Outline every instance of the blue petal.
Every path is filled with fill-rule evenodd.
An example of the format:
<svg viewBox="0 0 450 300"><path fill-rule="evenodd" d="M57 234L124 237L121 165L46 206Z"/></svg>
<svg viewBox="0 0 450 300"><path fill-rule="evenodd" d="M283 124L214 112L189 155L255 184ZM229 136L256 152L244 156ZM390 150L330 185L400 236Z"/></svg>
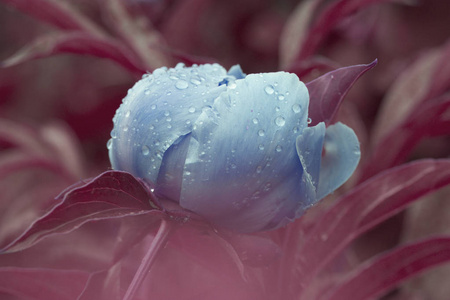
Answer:
<svg viewBox="0 0 450 300"><path fill-rule="evenodd" d="M158 175L162 159L167 150L178 138L191 132L194 123L204 107L211 106L215 100L226 87L217 85L227 76L226 70L217 64L196 66L187 69L180 63L174 69L161 68L154 71L152 75L146 75L129 90L128 94L124 99L113 120L115 125L111 134L112 138L109 148L109 155L113 168L130 172L139 177L146 178L155 183Z"/></svg>
<svg viewBox="0 0 450 300"><path fill-rule="evenodd" d="M234 76L237 79L242 79L246 77L246 74L244 73L243 72L240 66L241 65L233 65L228 72L228 75Z"/></svg>
<svg viewBox="0 0 450 300"><path fill-rule="evenodd" d="M296 138L307 126L308 92L304 84L293 74L278 72L279 73L251 74L229 86L215 101L211 109L204 110L195 123L185 163L180 201L181 206L196 212L212 220L219 225L244 232L248 232L277 227L287 218L293 219L303 207L303 193L301 183L303 172L296 150Z"/></svg>
<svg viewBox="0 0 450 300"><path fill-rule="evenodd" d="M325 155L322 158L317 196L317 200L319 200L331 193L343 184L352 174L356 168L360 159L360 149L358 140L353 130L347 126L341 123L337 123L330 126L326 129L324 144Z"/></svg>
<svg viewBox="0 0 450 300"><path fill-rule="evenodd" d="M296 142L297 152L304 170L305 181L310 185L314 187L315 194L318 188L319 178L321 163L322 151L325 133L325 124L322 122L315 126L306 128L299 137L298 135ZM315 203L316 197L314 194L314 198L310 201Z"/></svg>

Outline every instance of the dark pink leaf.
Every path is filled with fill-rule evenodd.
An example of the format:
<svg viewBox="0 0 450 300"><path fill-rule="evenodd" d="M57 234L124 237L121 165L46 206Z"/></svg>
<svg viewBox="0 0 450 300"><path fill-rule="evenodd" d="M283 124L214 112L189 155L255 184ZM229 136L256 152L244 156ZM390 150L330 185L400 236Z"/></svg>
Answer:
<svg viewBox="0 0 450 300"><path fill-rule="evenodd" d="M358 65L341 68L326 74L306 84L310 95L309 116L312 121L311 126L318 124L320 122L324 122L328 125L332 120L342 101L355 82L366 72L371 69L377 64L377 60L376 60L370 64L364 65Z"/></svg>
<svg viewBox="0 0 450 300"><path fill-rule="evenodd" d="M302 245L298 251L302 254L299 268L304 286L308 288L308 279L313 278L352 241L363 233L401 210L422 196L450 183L450 160L422 160L395 168L382 173L360 185L347 194L343 196L323 215L316 220L316 225L302 240Z"/></svg>
<svg viewBox="0 0 450 300"><path fill-rule="evenodd" d="M99 36L104 35L103 31L94 23L81 14L66 1L54 0L0 0L2 2L12 6L24 13L31 15L45 22L64 30L81 30Z"/></svg>
<svg viewBox="0 0 450 300"><path fill-rule="evenodd" d="M434 99L416 107L404 121L396 127L392 128L391 130L373 150L370 159L363 169L360 181L363 181L381 171L402 163L408 156L414 148L423 138L450 134L450 121L447 116L450 114L450 94L447 94L437 99Z"/></svg>
<svg viewBox="0 0 450 300"><path fill-rule="evenodd" d="M332 293L324 299L331 300L344 300L349 299L368 300L380 296L403 281L428 269L450 261L450 237L440 237L419 242L399 248L375 258L367 262L360 266L346 277Z"/></svg>
<svg viewBox="0 0 450 300"><path fill-rule="evenodd" d="M158 31L151 27L150 22L141 22L145 17L140 16L140 17L130 15L122 0L104 0L102 7L105 11L105 15L110 18L110 23L119 35L137 55L143 63L143 67L149 71L162 66L169 66L172 64L171 57L167 55L163 49L164 42Z"/></svg>
<svg viewBox="0 0 450 300"><path fill-rule="evenodd" d="M108 171L82 185L68 190L62 193L57 199L61 202L44 216L33 223L26 232L2 251L17 251L31 246L42 238L52 234L69 232L77 228L88 221L143 214L154 208L151 203L151 197L147 189L136 179L130 173L115 171Z"/></svg>
<svg viewBox="0 0 450 300"><path fill-rule="evenodd" d="M51 34L37 38L35 41L19 51L11 57L1 63L0 67L10 67L34 59L41 58L63 53L70 53L88 55L110 59L114 61L133 73L140 74L145 73L145 69L140 67L140 63L138 61L130 51L123 47L113 40L105 38L101 38L81 32L62 32Z"/></svg>
<svg viewBox="0 0 450 300"><path fill-rule="evenodd" d="M89 277L89 273L81 271L69 271L49 269L33 269L11 267L7 268L0 268L0 292L16 296L18 299L37 300L72 300L77 299L78 295L82 292Z"/></svg>

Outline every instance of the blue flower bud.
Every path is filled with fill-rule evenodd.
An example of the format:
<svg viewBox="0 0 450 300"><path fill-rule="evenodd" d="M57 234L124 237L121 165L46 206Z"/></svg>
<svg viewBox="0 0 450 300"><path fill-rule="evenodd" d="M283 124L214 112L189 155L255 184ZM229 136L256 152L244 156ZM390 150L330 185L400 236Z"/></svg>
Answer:
<svg viewBox="0 0 450 300"><path fill-rule="evenodd" d="M239 67L235 66L228 72L218 64L194 66L187 68L180 64L171 69L163 68L155 70L152 75L146 74L128 93L114 118L114 127L108 144L110 160L114 169L127 171L152 183L158 196L177 202L184 208L201 215L217 225L241 232L253 232L273 229L284 225L302 215L305 210L343 184L355 170L360 157L358 140L352 129L340 123L328 127L322 122L313 127L308 127L308 111L309 99L308 90L295 74L283 72L244 75Z"/></svg>

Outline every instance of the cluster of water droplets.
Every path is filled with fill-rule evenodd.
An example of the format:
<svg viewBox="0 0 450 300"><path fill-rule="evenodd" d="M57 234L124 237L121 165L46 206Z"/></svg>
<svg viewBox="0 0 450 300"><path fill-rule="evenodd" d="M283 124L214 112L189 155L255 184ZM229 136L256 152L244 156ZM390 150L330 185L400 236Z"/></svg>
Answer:
<svg viewBox="0 0 450 300"><path fill-rule="evenodd" d="M165 151L181 136L190 132L203 107L211 105L218 91L213 90L226 75L226 70L217 64L186 67L182 64L178 64L175 68L169 68L164 67L157 69L151 74L144 74L141 80L131 88L113 118L114 128L111 134L111 138L107 143L107 147L112 154L119 157L112 159L113 167L115 161L121 162L131 160L123 164L143 178L150 176L151 181L155 180ZM133 156L133 158L124 157L125 155Z"/></svg>

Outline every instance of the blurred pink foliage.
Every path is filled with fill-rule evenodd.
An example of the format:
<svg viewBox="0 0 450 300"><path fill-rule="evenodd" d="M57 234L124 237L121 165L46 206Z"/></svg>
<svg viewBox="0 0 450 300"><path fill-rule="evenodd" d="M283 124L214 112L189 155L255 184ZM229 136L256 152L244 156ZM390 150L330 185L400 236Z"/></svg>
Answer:
<svg viewBox="0 0 450 300"><path fill-rule="evenodd" d="M0 299L308 299L333 300L356 299L448 299L450 270L444 263L450 260L448 189L440 189L450 183L450 29L448 22L450 6L446 1L374 0L282 0L217 1L213 0L0 0L0 146ZM173 66L180 61L186 64L216 62L228 67L239 62L246 73L281 70L293 72L306 82L311 95L311 113L328 123L343 121L355 130L361 143L362 160L352 179L294 223L278 230L245 235L216 228L193 214L175 207L169 212L163 209L147 184L127 173L110 170L105 145L112 127L112 118L127 90L144 73L161 66ZM438 265L438 270L426 273L405 284L405 280ZM364 65L378 58L378 64Z"/></svg>

